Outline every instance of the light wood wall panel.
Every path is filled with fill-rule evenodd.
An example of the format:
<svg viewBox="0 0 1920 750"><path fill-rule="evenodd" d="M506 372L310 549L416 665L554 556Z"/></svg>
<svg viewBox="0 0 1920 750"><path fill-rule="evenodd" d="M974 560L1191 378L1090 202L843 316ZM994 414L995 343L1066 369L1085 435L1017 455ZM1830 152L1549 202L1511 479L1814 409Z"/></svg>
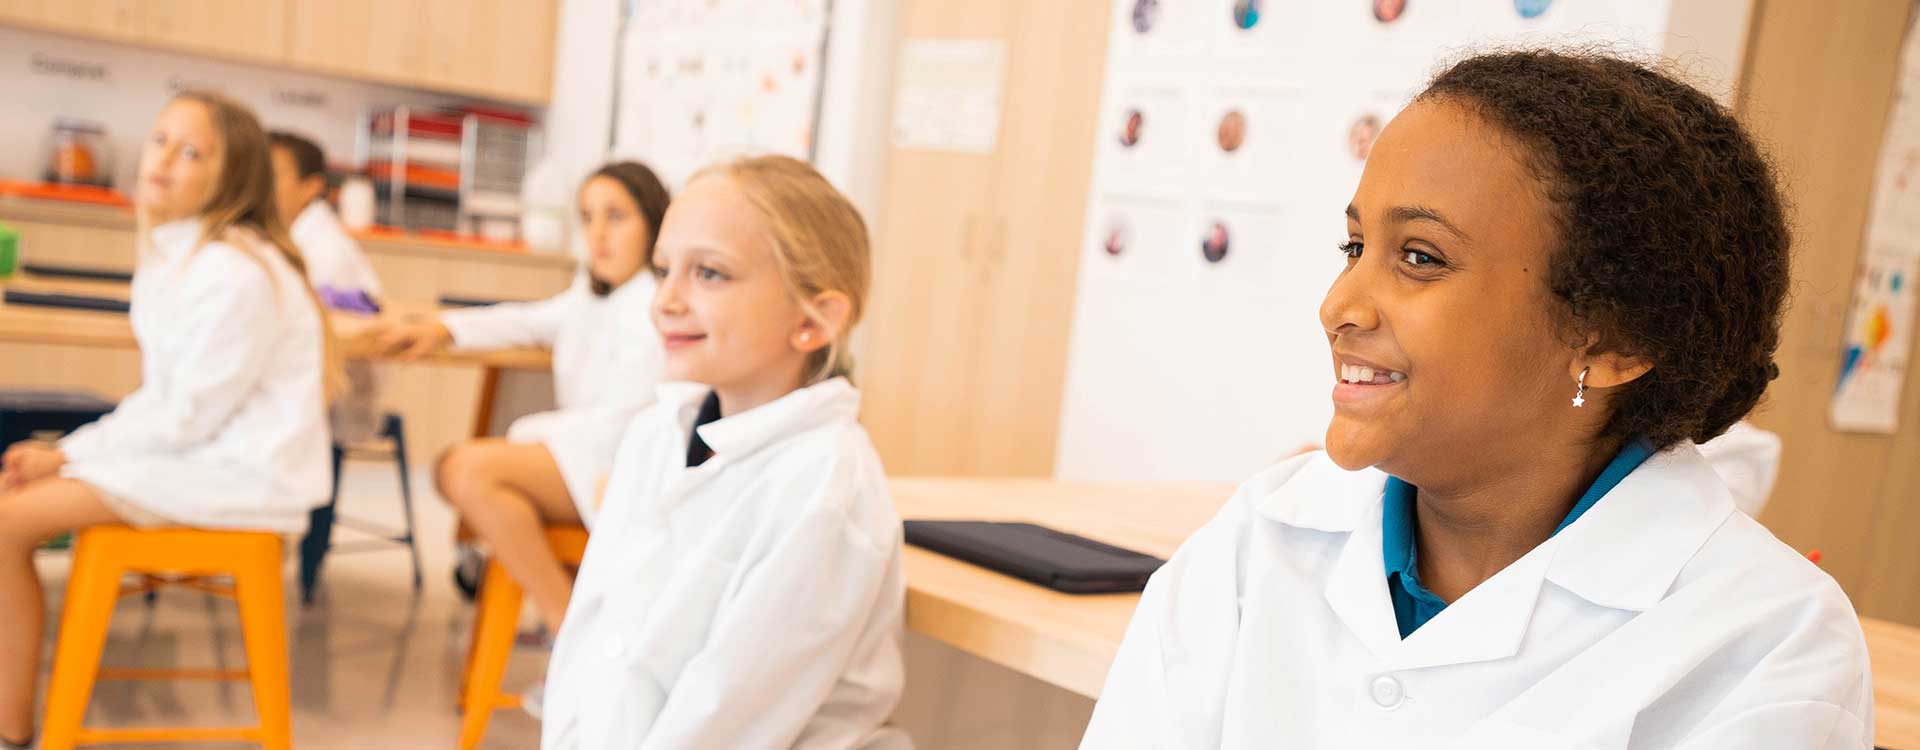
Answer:
<svg viewBox="0 0 1920 750"><path fill-rule="evenodd" d="M1063 0L1059 2L906 0L900 16L901 44L918 39L995 39L1008 43L1005 88L997 151L983 155L895 149L890 152L876 241L875 280L867 350L860 369L866 398L865 420L892 474L1007 475L1044 476L1052 472L1077 271L1078 251L1093 159L1093 138L1104 74L1109 8L1106 0Z"/></svg>
<svg viewBox="0 0 1920 750"><path fill-rule="evenodd" d="M1765 0L1759 6L1750 42L1739 110L1744 120L1771 146L1796 212L1793 300L1777 360L1782 372L1754 421L1782 435L1784 451L1779 484L1761 520L1787 543L1801 550L1822 550L1824 567L1843 585L1862 614L1920 625L1920 494L1920 368L1909 369L1899 434L1889 436L1840 433L1830 428L1826 411L1838 374L1845 317L1868 217L1877 158L1893 96L1899 51L1908 26L1907 0L1863 0L1840 7L1801 0Z"/></svg>

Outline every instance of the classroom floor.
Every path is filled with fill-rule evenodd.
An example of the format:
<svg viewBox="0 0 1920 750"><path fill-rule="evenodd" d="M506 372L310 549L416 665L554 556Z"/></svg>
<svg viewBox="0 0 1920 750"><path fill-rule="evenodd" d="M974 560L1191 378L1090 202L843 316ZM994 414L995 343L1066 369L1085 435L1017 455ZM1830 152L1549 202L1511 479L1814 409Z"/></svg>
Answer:
<svg viewBox="0 0 1920 750"><path fill-rule="evenodd" d="M402 546L330 556L314 605L300 607L292 544L286 572L293 684L295 746L301 750L375 750L455 747L460 724L454 701L473 610L456 592L450 577L454 517L434 493L428 476L414 477L416 519L423 561L423 591L412 593L408 558ZM892 722L911 733L919 750L1019 750L1074 746L1091 713L1092 701L968 655L911 632L905 642L909 686ZM164 590L151 606L138 596L120 600L102 662L107 666L155 668L237 668L245 663L235 606L231 602L189 590ZM249 725L254 722L250 691L243 682L102 682L96 689L87 722L94 727ZM392 464L349 463L340 506L344 514L374 523L398 524L401 512ZM494 750L537 748L540 724L518 710L496 711L482 747ZM65 552L42 552L37 562L47 592L49 625L43 665L50 664L69 559ZM525 645L517 647L503 683L507 690L521 690L544 675L546 650ZM364 537L336 528L336 545ZM521 621L524 630L536 622L530 611Z"/></svg>
<svg viewBox="0 0 1920 750"><path fill-rule="evenodd" d="M353 750L454 747L460 723L454 700L473 610L457 594L450 579L453 516L421 481L416 481L416 521L423 560L423 589L417 597L411 590L408 557L403 547L330 556L314 605L300 607L294 564L287 567L295 746L304 750ZM193 590L165 590L151 607L139 597L123 598L116 612L104 659L106 665L157 668L190 667L237 668L245 662L234 604ZM213 682L100 682L90 707L89 724L97 727L198 726L253 723L252 697L245 683ZM348 469L341 506L344 513L376 523L398 524L400 511L393 467L372 463ZM517 710L496 712L484 748L537 748L539 723ZM49 630L44 663L49 665L68 560L66 553L42 553L38 562L48 595ZM546 654L539 648L518 647L503 684L515 691L541 677ZM354 532L336 529L336 543L364 538Z"/></svg>

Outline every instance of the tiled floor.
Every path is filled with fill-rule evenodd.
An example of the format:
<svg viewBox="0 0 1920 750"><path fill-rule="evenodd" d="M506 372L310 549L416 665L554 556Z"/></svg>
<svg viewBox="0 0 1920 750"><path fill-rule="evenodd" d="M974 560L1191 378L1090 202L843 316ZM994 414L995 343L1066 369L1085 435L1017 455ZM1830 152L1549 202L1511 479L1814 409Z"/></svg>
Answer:
<svg viewBox="0 0 1920 750"><path fill-rule="evenodd" d="M453 517L424 476L416 478L416 511L424 569L424 590L413 594L405 548L330 556L316 603L300 606L290 544L286 579L292 659L295 745L300 750L405 750L456 747L459 723L454 701L472 611L450 582ZM908 690L894 721L913 735L920 750L1004 750L1073 747L1091 711L1091 701L911 634L907 644ZM236 668L245 662L234 604L194 591L168 590L152 606L135 596L120 601L103 661L110 666ZM243 682L117 682L100 684L90 708L90 727L249 725L254 720L250 692ZM349 465L342 512L376 523L397 524L401 512L391 464ZM537 748L539 723L517 710L495 712L483 748ZM48 664L69 560L64 553L43 553L38 562L49 600ZM518 647L503 684L510 690L520 689L542 677L546 655L540 648ZM336 543L362 538L350 531L341 531Z"/></svg>

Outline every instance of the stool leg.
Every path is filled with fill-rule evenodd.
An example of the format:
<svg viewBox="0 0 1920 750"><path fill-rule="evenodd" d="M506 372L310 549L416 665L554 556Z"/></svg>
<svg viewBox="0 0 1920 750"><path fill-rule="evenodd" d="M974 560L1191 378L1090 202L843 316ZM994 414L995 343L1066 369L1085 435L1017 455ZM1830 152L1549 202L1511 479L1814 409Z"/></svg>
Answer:
<svg viewBox="0 0 1920 750"><path fill-rule="evenodd" d="M73 750L83 723L100 664L111 618L119 593L123 568L111 551L86 540L84 535L76 543L74 561L68 582L51 676L48 684L40 747L46 750Z"/></svg>
<svg viewBox="0 0 1920 750"><path fill-rule="evenodd" d="M521 589L507 574L503 566L496 562L489 564L476 614L477 621L464 684L462 729L459 746L462 750L476 749L484 735L500 693L500 684L513 649L523 595Z"/></svg>
<svg viewBox="0 0 1920 750"><path fill-rule="evenodd" d="M303 604L311 604L321 566L330 549L332 532L342 476L344 449L336 443L332 448L332 465L333 487L327 504L310 512L309 528L301 543L300 558L300 584Z"/></svg>
<svg viewBox="0 0 1920 750"><path fill-rule="evenodd" d="M236 579L236 591L254 700L260 723L262 750L291 750L290 670L285 615L284 590L280 570L279 544L266 545L254 559L242 561Z"/></svg>
<svg viewBox="0 0 1920 750"><path fill-rule="evenodd" d="M413 587L416 592L420 591L423 583L421 562L415 534L413 506L411 501L410 480L402 418L397 414L391 414L386 418L389 435L394 445L405 524L405 539L411 555L413 578Z"/></svg>

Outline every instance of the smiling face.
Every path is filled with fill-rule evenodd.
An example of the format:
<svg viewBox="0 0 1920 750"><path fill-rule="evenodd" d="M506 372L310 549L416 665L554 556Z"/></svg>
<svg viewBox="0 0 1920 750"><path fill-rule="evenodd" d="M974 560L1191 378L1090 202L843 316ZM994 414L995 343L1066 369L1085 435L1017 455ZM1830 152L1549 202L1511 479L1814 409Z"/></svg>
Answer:
<svg viewBox="0 0 1920 750"><path fill-rule="evenodd" d="M143 148L139 168L139 181L135 196L138 206L153 222L162 223L200 214L213 195L223 166L223 148L206 105L187 99L176 99L163 108Z"/></svg>
<svg viewBox="0 0 1920 750"><path fill-rule="evenodd" d="M810 348L796 348L794 339L807 332L807 316L781 276L774 254L772 236L766 220L727 177L718 174L696 178L669 206L653 256L654 272L659 281L652 318L664 341L667 379L703 383L723 392L784 392L800 385Z"/></svg>
<svg viewBox="0 0 1920 750"><path fill-rule="evenodd" d="M1320 311L1338 381L1333 393L1335 412L1326 436L1328 453L1348 470L1374 466L1421 485L1421 478L1459 476L1473 456L1527 456L1531 444L1573 435L1567 410L1575 386L1569 372L1579 352L1562 340L1545 274L1556 228L1541 186L1521 160L1524 147L1461 107L1443 100L1419 100L1394 119L1376 143L1348 212L1347 266L1330 289Z"/></svg>

